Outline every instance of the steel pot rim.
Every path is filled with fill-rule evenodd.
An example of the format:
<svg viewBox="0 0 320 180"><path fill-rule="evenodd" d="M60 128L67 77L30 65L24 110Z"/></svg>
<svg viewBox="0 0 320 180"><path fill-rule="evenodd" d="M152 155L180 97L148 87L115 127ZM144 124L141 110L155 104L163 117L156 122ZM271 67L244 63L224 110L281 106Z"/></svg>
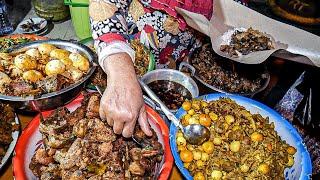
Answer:
<svg viewBox="0 0 320 180"><path fill-rule="evenodd" d="M77 50L77 51L82 50L81 54L82 53L85 53L88 59L90 64L90 68L83 78L79 81L69 86L58 91L53 92L44 94L39 97L31 96L22 97L18 96L12 96L4 95L0 94L0 100L21 102L30 101L34 101L46 99L58 96L76 88L86 82L91 76L94 72L96 68L96 66L98 66L95 61L97 60L97 55L88 47L79 43L74 42L70 42L65 40L56 39L58 40L45 40L35 41L21 45L15 47L8 50L9 53L25 51L27 49L36 47L43 43L46 43L58 46L68 46L68 48L73 48Z"/></svg>

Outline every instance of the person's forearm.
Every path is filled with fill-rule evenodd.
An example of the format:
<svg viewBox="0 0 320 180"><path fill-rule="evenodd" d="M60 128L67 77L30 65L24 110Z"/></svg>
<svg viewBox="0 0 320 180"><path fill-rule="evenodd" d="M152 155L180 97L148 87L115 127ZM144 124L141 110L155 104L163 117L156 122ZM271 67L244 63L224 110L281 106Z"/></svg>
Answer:
<svg viewBox="0 0 320 180"><path fill-rule="evenodd" d="M133 63L130 57L127 53L119 53L108 56L103 62L103 65L108 78L116 80L117 79L122 78L129 79L131 78L135 79L136 77Z"/></svg>

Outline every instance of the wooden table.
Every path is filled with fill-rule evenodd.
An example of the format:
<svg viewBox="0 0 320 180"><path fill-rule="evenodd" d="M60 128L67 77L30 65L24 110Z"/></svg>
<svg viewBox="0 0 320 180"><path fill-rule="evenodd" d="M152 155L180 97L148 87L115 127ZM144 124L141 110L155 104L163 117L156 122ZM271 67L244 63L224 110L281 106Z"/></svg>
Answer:
<svg viewBox="0 0 320 180"><path fill-rule="evenodd" d="M13 176L12 163L10 163L12 159L12 157L5 167L0 173L0 180L13 180ZM33 117L34 116L29 116L19 115L21 125L21 129L24 129L32 119ZM175 165L174 166L172 172L169 179L172 180L179 180L183 179L179 171Z"/></svg>

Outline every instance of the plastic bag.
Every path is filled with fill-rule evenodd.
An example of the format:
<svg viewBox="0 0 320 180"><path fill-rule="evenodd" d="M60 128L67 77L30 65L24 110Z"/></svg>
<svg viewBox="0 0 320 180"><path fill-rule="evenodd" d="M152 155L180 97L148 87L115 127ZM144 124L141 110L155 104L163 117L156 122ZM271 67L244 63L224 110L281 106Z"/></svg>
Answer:
<svg viewBox="0 0 320 180"><path fill-rule="evenodd" d="M313 168L314 180L316 176L320 176L320 134L318 133L320 129L320 111L319 107L320 97L320 85L317 78L318 78L320 73L319 70L311 70L303 72L300 76L285 94L283 98L279 102L276 106L275 109L294 125L297 129L301 135L310 155L313 164Z"/></svg>

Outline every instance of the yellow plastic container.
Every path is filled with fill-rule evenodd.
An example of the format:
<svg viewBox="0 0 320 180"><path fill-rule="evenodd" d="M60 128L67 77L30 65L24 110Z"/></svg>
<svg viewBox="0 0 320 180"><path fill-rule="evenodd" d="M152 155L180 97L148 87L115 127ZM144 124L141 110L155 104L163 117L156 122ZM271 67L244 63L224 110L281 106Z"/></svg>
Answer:
<svg viewBox="0 0 320 180"><path fill-rule="evenodd" d="M80 40L85 39L91 37L91 31L89 19L89 13L88 8L89 4L89 0L64 0L65 5L68 5L70 9L70 12L73 25L76 34Z"/></svg>

